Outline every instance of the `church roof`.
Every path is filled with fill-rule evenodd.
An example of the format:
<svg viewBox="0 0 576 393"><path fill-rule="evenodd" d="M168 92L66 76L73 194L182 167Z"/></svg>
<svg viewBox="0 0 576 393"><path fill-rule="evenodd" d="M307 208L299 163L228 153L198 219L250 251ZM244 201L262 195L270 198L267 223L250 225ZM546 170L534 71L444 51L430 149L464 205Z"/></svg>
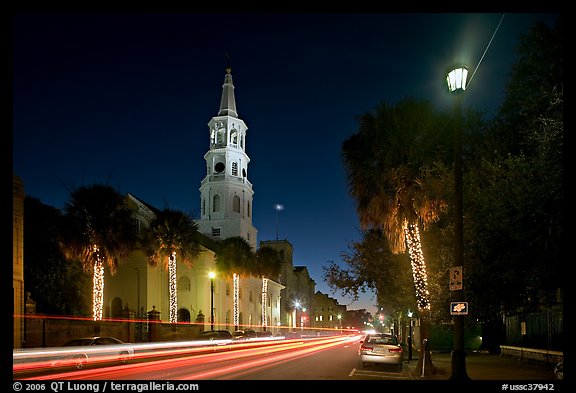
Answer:
<svg viewBox="0 0 576 393"><path fill-rule="evenodd" d="M229 66L226 70L226 74L223 86L220 108L218 114L220 116L224 115L228 115L234 117L238 117L236 109L235 97L234 92L234 87L231 73L231 69Z"/></svg>

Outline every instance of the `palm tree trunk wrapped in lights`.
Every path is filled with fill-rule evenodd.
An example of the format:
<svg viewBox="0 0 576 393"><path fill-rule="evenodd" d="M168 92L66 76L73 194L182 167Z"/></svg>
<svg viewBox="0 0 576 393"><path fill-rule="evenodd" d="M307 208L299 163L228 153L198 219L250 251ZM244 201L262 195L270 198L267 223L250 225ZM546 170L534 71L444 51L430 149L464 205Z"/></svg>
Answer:
<svg viewBox="0 0 576 393"><path fill-rule="evenodd" d="M99 255L97 253L95 260L93 270L93 318L95 321L103 319L103 304L104 282L104 266L102 261Z"/></svg>
<svg viewBox="0 0 576 393"><path fill-rule="evenodd" d="M267 318L268 320L267 311L267 305L268 301L267 297L268 287L268 280L266 277L262 277L262 313L261 311L262 317L262 325L264 332L267 328Z"/></svg>
<svg viewBox="0 0 576 393"><path fill-rule="evenodd" d="M410 257L414 282L416 291L416 294L419 310L430 310L430 306L429 293L427 285L427 277L426 264L422 250L419 230L417 224L409 224L407 220L405 220L404 225L406 237L406 242Z"/></svg>
<svg viewBox="0 0 576 393"><path fill-rule="evenodd" d="M177 322L177 313L178 309L177 307L178 303L177 298L177 274L176 253L173 251L169 258L169 278L170 314L170 322L173 323Z"/></svg>
<svg viewBox="0 0 576 393"><path fill-rule="evenodd" d="M239 326L239 291L240 279L238 274L234 272L233 277L233 323L235 327L235 330L237 330Z"/></svg>

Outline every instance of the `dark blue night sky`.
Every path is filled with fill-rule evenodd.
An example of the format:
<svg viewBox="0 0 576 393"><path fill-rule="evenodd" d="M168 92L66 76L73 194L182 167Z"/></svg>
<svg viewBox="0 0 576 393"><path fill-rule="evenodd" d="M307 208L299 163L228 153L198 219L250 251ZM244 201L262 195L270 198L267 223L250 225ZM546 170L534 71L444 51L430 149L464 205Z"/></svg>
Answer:
<svg viewBox="0 0 576 393"><path fill-rule="evenodd" d="M382 101L393 103L406 97L429 99L440 109L450 109L450 98L445 87L445 70L454 62L464 62L474 74L463 104L492 115L500 104L519 38L538 19L553 25L555 14L504 14L382 13L165 13L61 12L21 12L13 16L13 173L23 179L26 193L49 205L62 209L70 194L67 188L104 182L160 208L171 207L197 216L200 205L199 186L207 171L203 156L209 148L208 121L217 114L226 67L231 64L238 113L248 126L246 149L251 160L247 176L254 186L254 222L259 240L288 239L294 247L294 264L307 266L319 290L334 297L351 309L365 308L372 312L376 301L370 294L355 303L328 288L322 278L322 266L329 261L339 262L352 241L361 239L354 201L349 197L341 153L342 142L356 131L356 116L369 111ZM277 202L285 206L281 212L273 209ZM500 22L499 28L487 52L487 47Z"/></svg>

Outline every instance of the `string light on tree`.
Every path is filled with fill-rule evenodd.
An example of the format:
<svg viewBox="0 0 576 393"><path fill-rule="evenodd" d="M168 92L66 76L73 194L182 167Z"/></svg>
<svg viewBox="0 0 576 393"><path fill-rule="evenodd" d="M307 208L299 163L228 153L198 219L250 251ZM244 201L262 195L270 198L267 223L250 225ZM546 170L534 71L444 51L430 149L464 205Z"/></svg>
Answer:
<svg viewBox="0 0 576 393"><path fill-rule="evenodd" d="M262 322L263 330L266 330L267 324L267 299L268 283L268 279L264 277L262 279Z"/></svg>
<svg viewBox="0 0 576 393"><path fill-rule="evenodd" d="M176 254L174 251L169 257L169 282L170 304L170 322L173 323L177 322L177 289L176 266Z"/></svg>
<svg viewBox="0 0 576 393"><path fill-rule="evenodd" d="M102 259L100 255L98 246L94 245L93 247L95 260L94 258L93 290L93 320L101 320L103 316L103 303L104 281L104 267Z"/></svg>
<svg viewBox="0 0 576 393"><path fill-rule="evenodd" d="M239 325L239 275L235 273L233 275L233 322L236 330Z"/></svg>
<svg viewBox="0 0 576 393"><path fill-rule="evenodd" d="M424 310L430 310L429 292L427 286L427 274L425 261L421 246L421 241L418 226L417 224L408 224L407 220L404 221L404 229L411 262L414 283L415 285L417 301L419 309Z"/></svg>

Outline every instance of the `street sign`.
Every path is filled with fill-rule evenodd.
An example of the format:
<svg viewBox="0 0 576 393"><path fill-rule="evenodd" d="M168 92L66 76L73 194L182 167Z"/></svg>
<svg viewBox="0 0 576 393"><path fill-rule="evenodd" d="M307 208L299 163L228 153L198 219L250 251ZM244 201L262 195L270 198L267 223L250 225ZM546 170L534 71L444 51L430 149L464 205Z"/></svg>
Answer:
<svg viewBox="0 0 576 393"><path fill-rule="evenodd" d="M468 313L468 303L466 302L451 302L450 305L450 311L451 315L467 315Z"/></svg>
<svg viewBox="0 0 576 393"><path fill-rule="evenodd" d="M454 267L450 268L450 273L449 271L450 279L450 285L449 283L450 290L462 290L463 288L463 270L462 266L457 266L459 267Z"/></svg>

